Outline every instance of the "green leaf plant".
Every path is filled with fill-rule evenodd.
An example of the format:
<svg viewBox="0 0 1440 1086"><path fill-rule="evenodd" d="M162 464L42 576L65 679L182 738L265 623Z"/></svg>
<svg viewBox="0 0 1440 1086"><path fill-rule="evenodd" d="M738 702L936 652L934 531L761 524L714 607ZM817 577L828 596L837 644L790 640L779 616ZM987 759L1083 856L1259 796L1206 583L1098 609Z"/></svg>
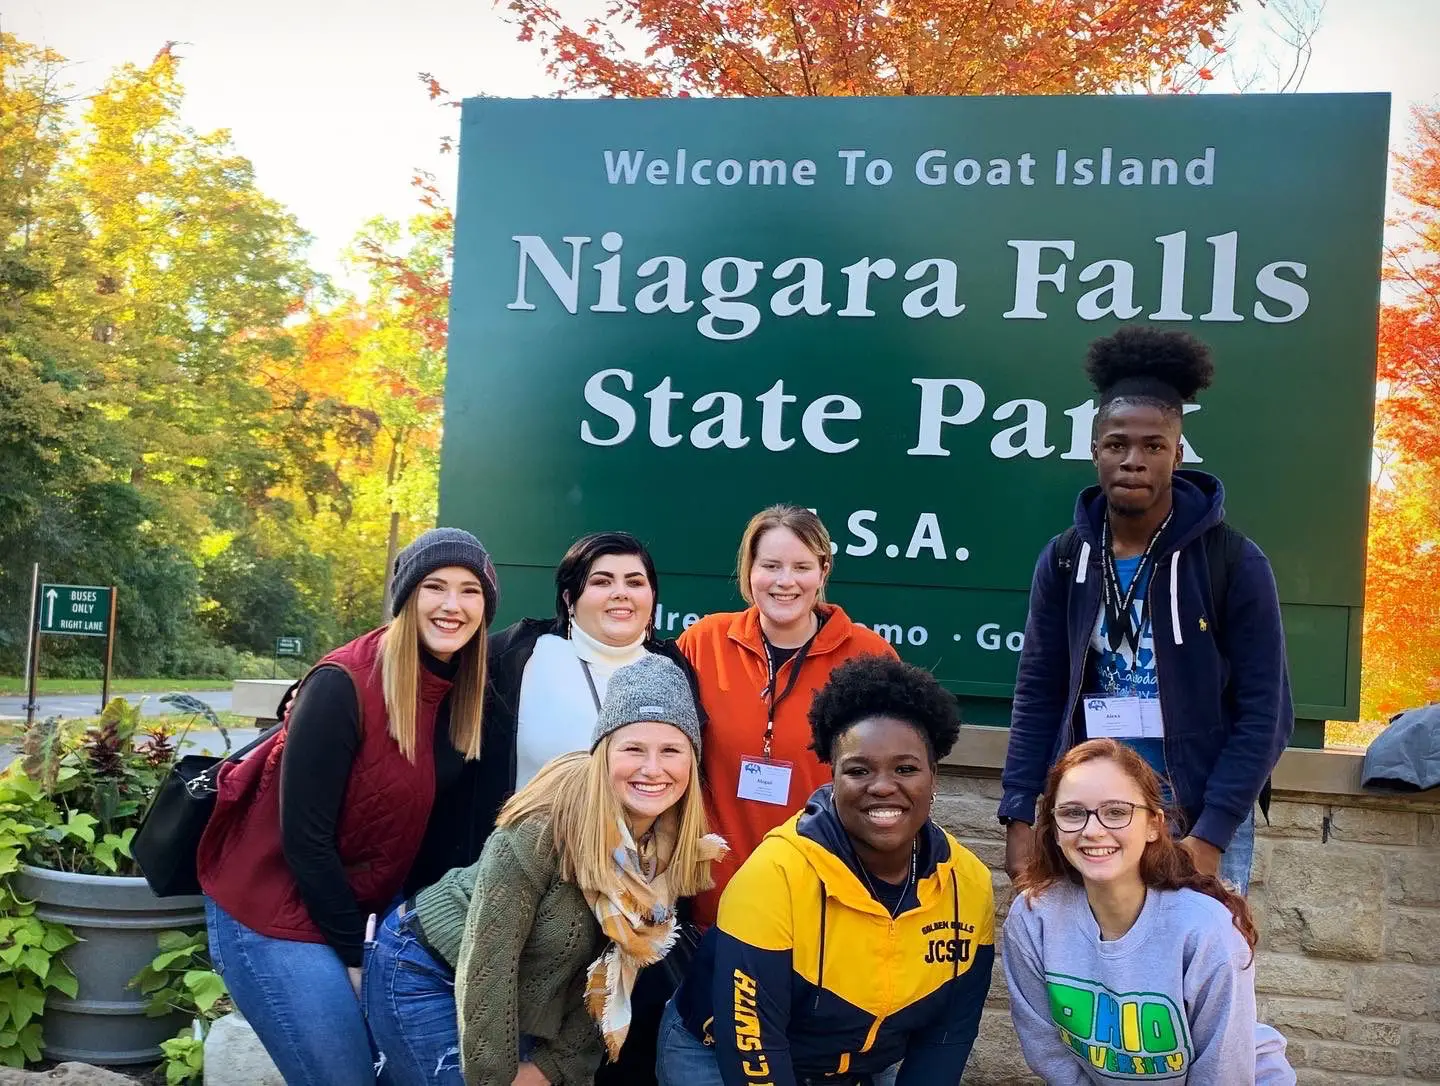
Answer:
<svg viewBox="0 0 1440 1086"><path fill-rule="evenodd" d="M154 959L131 980L130 985L151 998L145 1013L155 1018L179 1011L190 1016L192 1023L161 1045L167 1084L195 1083L202 1080L204 1039L212 1022L233 1009L224 981L211 967L206 932L162 931L157 938L158 953Z"/></svg>
<svg viewBox="0 0 1440 1086"><path fill-rule="evenodd" d="M147 723L138 706L116 697L91 728L66 727L55 716L30 726L22 737L20 755L0 775L0 1066L22 1067L41 1058L43 1009L49 991L77 997L78 980L59 956L78 940L69 928L38 917L35 904L16 894L13 879L24 865L85 874L132 876L140 873L131 852L131 843L155 792L175 761L178 743L170 726ZM210 969L202 932L197 949L187 941L163 948L159 959L178 954L155 968L165 978L155 990L188 1012L204 1017L224 1002L224 984ZM186 1046L174 1042L176 1066L188 1067L198 1057ZM185 962L173 993L168 970ZM195 1081L193 1076L170 1081Z"/></svg>

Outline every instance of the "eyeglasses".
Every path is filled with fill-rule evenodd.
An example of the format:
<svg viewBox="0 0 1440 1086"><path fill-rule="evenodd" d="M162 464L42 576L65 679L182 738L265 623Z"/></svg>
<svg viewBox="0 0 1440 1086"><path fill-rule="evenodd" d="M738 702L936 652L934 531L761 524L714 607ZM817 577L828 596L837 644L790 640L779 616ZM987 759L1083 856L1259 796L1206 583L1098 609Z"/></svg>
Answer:
<svg viewBox="0 0 1440 1086"><path fill-rule="evenodd" d="M1078 804L1064 804L1054 808L1053 817L1056 828L1064 832L1078 832L1084 829L1093 814L1102 827L1113 830L1123 829L1129 826L1137 809L1150 810L1147 806L1126 801L1113 800L1104 802L1097 808L1091 809Z"/></svg>

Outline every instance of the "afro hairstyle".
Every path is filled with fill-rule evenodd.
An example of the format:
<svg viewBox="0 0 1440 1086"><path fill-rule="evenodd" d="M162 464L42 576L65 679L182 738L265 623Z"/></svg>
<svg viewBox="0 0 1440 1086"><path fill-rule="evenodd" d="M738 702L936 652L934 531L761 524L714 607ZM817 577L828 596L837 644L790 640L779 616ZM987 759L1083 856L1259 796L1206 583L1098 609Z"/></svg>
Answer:
<svg viewBox="0 0 1440 1086"><path fill-rule="evenodd" d="M1214 367L1209 348L1199 340L1183 332L1162 330L1146 326L1133 325L1123 327L1110 336L1095 340L1088 349L1085 365L1086 373L1099 395L1101 410L1116 400L1140 401L1176 414L1183 414L1183 405L1212 382Z"/></svg>
<svg viewBox="0 0 1440 1086"><path fill-rule="evenodd" d="M957 701L930 672L888 656L868 655L855 658L834 669L825 685L814 696L808 716L812 735L811 748L823 762L831 763L838 738L856 724L870 718L884 716L898 719L915 727L924 738L932 763L948 755L959 735L961 721Z"/></svg>

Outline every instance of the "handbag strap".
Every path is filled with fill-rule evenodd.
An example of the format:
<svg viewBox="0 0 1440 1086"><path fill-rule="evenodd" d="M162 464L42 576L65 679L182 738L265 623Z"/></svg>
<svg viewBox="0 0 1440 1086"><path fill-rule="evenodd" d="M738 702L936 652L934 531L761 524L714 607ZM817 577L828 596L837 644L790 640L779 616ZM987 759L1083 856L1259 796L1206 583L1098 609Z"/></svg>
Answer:
<svg viewBox="0 0 1440 1086"><path fill-rule="evenodd" d="M290 696L288 702L284 706L281 717L275 724L261 732L254 740L223 758L214 768L215 773L224 764L241 759L287 725L290 712L309 672L286 691ZM282 702L286 702L283 695Z"/></svg>
<svg viewBox="0 0 1440 1086"><path fill-rule="evenodd" d="M225 765L239 760L259 746L284 727L284 722L282 721L267 729L249 743L214 763L196 775L184 784L185 790L192 796L197 797L214 793L219 772Z"/></svg>
<svg viewBox="0 0 1440 1086"><path fill-rule="evenodd" d="M259 746L282 728L285 722L281 721L266 729L248 744L226 756L218 762L215 768L230 762L239 760Z"/></svg>

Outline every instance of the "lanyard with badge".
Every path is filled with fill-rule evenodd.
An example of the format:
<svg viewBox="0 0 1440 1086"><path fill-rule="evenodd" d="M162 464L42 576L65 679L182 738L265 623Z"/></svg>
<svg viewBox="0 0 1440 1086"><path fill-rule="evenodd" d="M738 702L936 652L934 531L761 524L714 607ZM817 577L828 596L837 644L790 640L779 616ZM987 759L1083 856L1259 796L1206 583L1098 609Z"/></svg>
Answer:
<svg viewBox="0 0 1440 1086"><path fill-rule="evenodd" d="M1156 544L1173 517L1173 509L1154 532L1141 555L1128 589L1122 589L1113 547L1108 516L1102 521L1102 589L1106 626L1106 641L1111 652L1119 654L1128 647L1132 668L1138 658L1141 638L1150 610L1150 592L1143 598L1138 625L1134 620L1134 603L1142 587L1154 577ZM1133 696L1086 696L1084 703L1087 735L1092 738L1107 737L1123 739L1164 737L1164 728L1158 699Z"/></svg>
<svg viewBox="0 0 1440 1086"><path fill-rule="evenodd" d="M797 682L801 668L813 642L813 637L804 644L790 661L792 669L783 691L776 695L775 688L778 670L767 647L766 655L768 676L767 686L761 691L761 698L767 702L767 717L760 756L741 756L737 792L739 798L788 807L793 763L772 758L775 717L778 708L792 692Z"/></svg>

